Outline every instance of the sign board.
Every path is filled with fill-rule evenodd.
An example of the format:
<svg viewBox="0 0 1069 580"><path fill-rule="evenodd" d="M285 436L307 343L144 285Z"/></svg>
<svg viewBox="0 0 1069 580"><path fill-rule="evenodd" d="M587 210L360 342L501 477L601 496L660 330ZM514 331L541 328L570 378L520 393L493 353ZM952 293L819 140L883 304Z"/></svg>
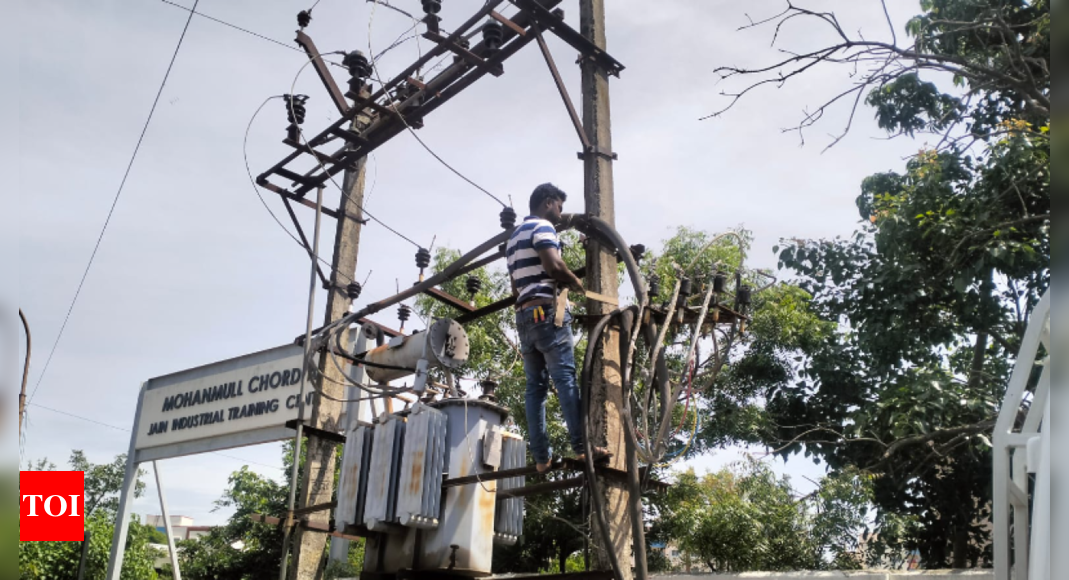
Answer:
<svg viewBox="0 0 1069 580"><path fill-rule="evenodd" d="M134 448L138 450L283 426L286 422L298 418L299 394L303 370L303 346L287 345L183 371L149 380L145 386L139 412ZM306 389L306 403L310 403L315 394L311 384Z"/></svg>

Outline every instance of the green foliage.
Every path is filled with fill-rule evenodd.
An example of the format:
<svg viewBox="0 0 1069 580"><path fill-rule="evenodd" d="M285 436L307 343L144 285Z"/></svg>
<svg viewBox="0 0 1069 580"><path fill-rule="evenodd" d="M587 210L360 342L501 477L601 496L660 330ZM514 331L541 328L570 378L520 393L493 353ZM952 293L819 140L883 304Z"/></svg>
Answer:
<svg viewBox="0 0 1069 580"><path fill-rule="evenodd" d="M697 558L712 571L718 572L811 570L859 568L864 558L860 551L858 540L864 532L871 496L870 480L853 473L824 479L815 493L803 498L796 498L787 478L779 478L763 463L751 461L735 470L726 469L699 477L691 470L677 474L675 482L660 507L660 518L668 534L682 550Z"/></svg>
<svg viewBox="0 0 1069 580"><path fill-rule="evenodd" d="M86 579L102 579L106 571L114 529L114 522L126 464L125 455L117 456L110 464L91 464L81 450L74 450L69 461L71 471L85 471L85 526L90 535L86 572ZM59 578L75 578L84 542L20 542L18 559L20 578L27 580L49 580ZM121 576L122 580L136 580L155 579L154 564L157 552L147 544L154 542L156 529L139 524L135 515L131 517ZM55 470L56 466L45 459L29 466L36 470ZM139 477L135 489L135 496L140 496L145 488Z"/></svg>
<svg viewBox="0 0 1069 580"><path fill-rule="evenodd" d="M72 470L85 472L85 513L89 515L99 511L111 517L118 513L119 495L125 475L126 463L126 454L118 455L110 464L91 464L80 450L74 450L69 461ZM140 479L144 474L144 470L139 470L138 478L135 488L135 497L139 497L144 493L145 485Z"/></svg>
<svg viewBox="0 0 1069 580"><path fill-rule="evenodd" d="M916 547L927 567L976 565L988 560L990 501L990 428L1032 307L1050 284L1050 117L1043 96L1049 97L1049 6L1047 2L927 0L907 28L921 50L957 67L965 96L952 96L914 73L896 76L868 96L880 126L892 132L952 132L963 122L969 133L909 159L903 172L878 173L864 180L857 205L865 226L849 239L792 241L779 251L780 266L794 272L796 283L813 297L810 308L823 320L839 328L799 347L799 364L792 377L768 393L766 442L784 456L800 452L823 459L835 470L860 469L877 476L873 487L880 538L894 538L897 548ZM1012 80L1018 73L1031 77L1027 84Z"/></svg>
<svg viewBox="0 0 1069 580"><path fill-rule="evenodd" d="M687 414L679 407L671 420L683 425L673 437L668 451L682 458L736 438L754 440L768 427L760 412L760 400L765 393L767 377L774 374L780 382L787 379L793 365L788 353L831 332L834 326L818 319L808 306L808 294L793 286L775 285L754 295L756 313L750 329L736 342L723 344L724 357L709 356L715 349L707 339L700 350L705 367L701 371ZM574 566L588 531L578 491L528 497L524 536L515 547L495 546L494 573L561 570ZM493 378L499 382L498 401L513 410L508 424L526 438L527 430L524 408L525 378L516 351L515 324L511 308L465 325L473 352L460 374L467 378ZM675 263L697 282L695 292L704 292L714 266L731 274L737 271L752 235L743 229L721 236L682 227L664 243L661 253L651 251L641 266L645 275L655 272L662 278L662 301L666 299L675 280ZM482 281L482 289L473 299L479 308L507 297L512 291L505 272L480 269L471 273ZM567 436L556 397L550 397L547 407L550 441L555 449L568 449ZM565 261L574 269L585 262L584 245L573 232L563 233ZM416 310L425 318L458 315L452 307L425 296L416 300ZM682 362L680 347L689 332L674 327L667 337L671 366L679 373ZM442 286L443 291L463 299L470 299L463 276ZM439 271L459 256L459 252L441 247L435 255L434 270ZM741 282L758 287L767 284L768 276L744 270ZM648 540L668 539L665 524L658 519ZM708 422L698 438L693 434L693 421L701 412ZM587 345L582 338L576 345L576 359L581 361ZM650 498L649 510L656 511L657 498ZM691 296L690 304L697 307L701 297ZM725 370L720 380L715 380L722 366Z"/></svg>
<svg viewBox="0 0 1069 580"><path fill-rule="evenodd" d="M146 526L147 541L150 543L155 544L167 545L168 540L165 532L151 526Z"/></svg>
<svg viewBox="0 0 1069 580"><path fill-rule="evenodd" d="M19 542L19 573L22 580L48 580L60 578L76 578L83 542ZM132 515L121 574L121 580L153 580L157 578L154 568L155 560L160 554L148 545L150 528L140 525ZM85 578L94 580L103 579L106 573L114 527L112 519L99 512L85 520L90 539Z"/></svg>
<svg viewBox="0 0 1069 580"><path fill-rule="evenodd" d="M204 580L221 578L234 579L253 579L277 575L281 560L282 530L278 527L251 521L249 516L254 513L265 514L284 514L287 505L288 487L251 471L246 465L229 476L227 488L220 499L215 502L215 509L234 509L226 525L215 527L206 535L196 539L179 542L180 560L183 576L192 580Z"/></svg>

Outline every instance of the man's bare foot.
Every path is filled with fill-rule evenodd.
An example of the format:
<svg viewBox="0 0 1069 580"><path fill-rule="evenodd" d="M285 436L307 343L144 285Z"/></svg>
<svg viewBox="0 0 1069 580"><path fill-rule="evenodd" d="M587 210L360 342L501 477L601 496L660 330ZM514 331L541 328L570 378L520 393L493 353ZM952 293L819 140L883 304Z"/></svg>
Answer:
<svg viewBox="0 0 1069 580"><path fill-rule="evenodd" d="M552 462L548 461L545 463L536 463L536 470L539 474L543 474L550 470Z"/></svg>

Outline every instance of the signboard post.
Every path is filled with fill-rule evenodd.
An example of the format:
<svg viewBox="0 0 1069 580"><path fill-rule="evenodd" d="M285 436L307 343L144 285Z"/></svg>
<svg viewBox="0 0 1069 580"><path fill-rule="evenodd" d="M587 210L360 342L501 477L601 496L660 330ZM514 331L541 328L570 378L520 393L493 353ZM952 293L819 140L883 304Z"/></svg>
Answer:
<svg viewBox="0 0 1069 580"><path fill-rule="evenodd" d="M287 345L151 379L143 384L139 395L107 573L107 580L119 580L128 530L138 466L142 463L163 459L289 439L293 433L284 423L298 418L301 403L299 395L304 369L303 346ZM314 391L306 393L304 404L311 404L315 395Z"/></svg>

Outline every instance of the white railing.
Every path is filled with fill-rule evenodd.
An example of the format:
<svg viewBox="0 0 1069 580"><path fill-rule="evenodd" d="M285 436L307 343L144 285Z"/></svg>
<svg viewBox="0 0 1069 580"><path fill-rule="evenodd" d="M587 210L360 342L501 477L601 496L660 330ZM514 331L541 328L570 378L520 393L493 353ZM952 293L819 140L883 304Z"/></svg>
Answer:
<svg viewBox="0 0 1069 580"><path fill-rule="evenodd" d="M1049 288L1032 312L993 433L993 508L994 526L993 539L995 580L1049 580L1050 474L1049 446L1050 388L1050 326L1051 296ZM1028 408L1023 406L1029 380L1038 365L1040 378ZM1029 496L1029 473L1037 473L1035 492L1032 498L1035 521L1030 523ZM1037 360L1041 346L1046 349L1047 356ZM1013 536L1011 560L1011 530Z"/></svg>

